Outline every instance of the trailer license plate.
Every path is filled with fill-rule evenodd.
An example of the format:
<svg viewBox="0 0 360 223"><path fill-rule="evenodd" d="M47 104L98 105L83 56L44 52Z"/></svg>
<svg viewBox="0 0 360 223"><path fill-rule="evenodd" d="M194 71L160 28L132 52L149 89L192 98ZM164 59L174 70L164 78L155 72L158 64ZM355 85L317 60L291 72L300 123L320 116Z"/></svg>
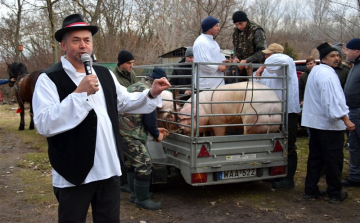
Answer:
<svg viewBox="0 0 360 223"><path fill-rule="evenodd" d="M236 178L247 177L251 177L256 175L256 169L242 169L240 170L236 170L226 171L220 172L220 179L227 179Z"/></svg>

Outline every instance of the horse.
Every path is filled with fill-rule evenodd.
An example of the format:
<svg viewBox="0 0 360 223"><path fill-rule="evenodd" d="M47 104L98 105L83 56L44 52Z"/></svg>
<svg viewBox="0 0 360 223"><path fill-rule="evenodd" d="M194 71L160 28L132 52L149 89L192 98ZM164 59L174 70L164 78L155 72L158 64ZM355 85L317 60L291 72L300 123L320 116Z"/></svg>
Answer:
<svg viewBox="0 0 360 223"><path fill-rule="evenodd" d="M21 122L20 120L19 130L24 130L25 123L24 118L24 110L25 110L24 106L25 102L30 103L30 115L31 119L29 129L34 129L32 99L35 86L37 80L42 71L35 71L29 74L26 66L22 63L13 62L12 64L7 64L8 67L7 71L10 79L15 78L15 81L10 81L9 84L10 87L15 87L15 93L20 109L20 114Z"/></svg>

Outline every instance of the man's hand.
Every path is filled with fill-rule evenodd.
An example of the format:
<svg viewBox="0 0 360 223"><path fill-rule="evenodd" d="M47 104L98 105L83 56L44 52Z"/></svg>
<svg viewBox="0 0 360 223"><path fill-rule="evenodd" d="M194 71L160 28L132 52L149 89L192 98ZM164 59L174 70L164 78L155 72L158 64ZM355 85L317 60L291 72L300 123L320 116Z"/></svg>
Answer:
<svg viewBox="0 0 360 223"><path fill-rule="evenodd" d="M244 68L247 69L247 66L238 66L238 69L241 70ZM241 60L240 63L247 63L247 61L245 60Z"/></svg>
<svg viewBox="0 0 360 223"><path fill-rule="evenodd" d="M163 77L159 79L155 79L150 90L151 95L154 97L156 97L162 93L162 91L167 89L171 86L167 79L164 77Z"/></svg>
<svg viewBox="0 0 360 223"><path fill-rule="evenodd" d="M263 66L259 67L259 68L256 72L255 76L261 76L263 72L266 67L264 66Z"/></svg>
<svg viewBox="0 0 360 223"><path fill-rule="evenodd" d="M158 128L159 132L159 137L155 140L158 142L160 142L169 135L169 131L167 129L163 128Z"/></svg>
<svg viewBox="0 0 360 223"><path fill-rule="evenodd" d="M221 72L225 72L227 68L227 66L225 65L218 65L218 70L223 71Z"/></svg>
<svg viewBox="0 0 360 223"><path fill-rule="evenodd" d="M87 95L90 95L99 90L99 84L97 76L93 74L89 74L91 75L86 75L82 80L78 86L75 90L74 92L78 93L87 92Z"/></svg>
<svg viewBox="0 0 360 223"><path fill-rule="evenodd" d="M349 120L348 116L346 115L341 118L349 131L354 131L355 129L355 124Z"/></svg>
<svg viewBox="0 0 360 223"><path fill-rule="evenodd" d="M349 120L348 122L345 122L345 124L347 128L347 130L352 131L356 130L355 129L355 124Z"/></svg>
<svg viewBox="0 0 360 223"><path fill-rule="evenodd" d="M191 90L186 90L184 93L184 95L191 95Z"/></svg>

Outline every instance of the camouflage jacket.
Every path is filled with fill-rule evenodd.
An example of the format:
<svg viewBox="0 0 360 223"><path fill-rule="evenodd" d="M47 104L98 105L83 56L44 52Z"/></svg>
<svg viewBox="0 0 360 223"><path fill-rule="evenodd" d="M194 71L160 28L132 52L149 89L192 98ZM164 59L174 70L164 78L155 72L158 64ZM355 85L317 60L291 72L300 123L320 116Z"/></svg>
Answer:
<svg viewBox="0 0 360 223"><path fill-rule="evenodd" d="M233 37L233 42L235 55L238 59L242 60L246 59L247 62L258 63L263 63L265 60L264 53L263 55L262 50L265 50L267 46L266 43L266 37L263 28L255 23L249 21L243 31L241 31L237 28L234 28Z"/></svg>
<svg viewBox="0 0 360 223"><path fill-rule="evenodd" d="M147 131L144 126L142 122L142 114L137 114L119 113L119 123L120 135L122 135L125 139L130 138L139 140L143 142L146 142L147 136ZM142 92L146 89L148 89L151 87L151 83L148 81L142 80L140 81L135 83L131 85L127 88L128 92Z"/></svg>

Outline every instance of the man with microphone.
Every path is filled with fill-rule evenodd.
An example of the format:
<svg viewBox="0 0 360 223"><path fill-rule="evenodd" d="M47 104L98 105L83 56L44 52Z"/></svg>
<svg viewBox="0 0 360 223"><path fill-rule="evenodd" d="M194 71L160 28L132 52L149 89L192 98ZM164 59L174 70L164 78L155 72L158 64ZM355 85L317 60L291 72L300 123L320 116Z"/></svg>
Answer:
<svg viewBox="0 0 360 223"><path fill-rule="evenodd" d="M118 123L118 112L129 113L149 113L162 104L160 93L171 86L165 78L155 80L151 88L140 93L130 93L118 83L113 73L106 68L93 64L88 75L81 59L82 55L86 53L90 55L93 49L93 41L92 37L98 30L98 26L90 26L85 22L80 14L73 14L64 19L62 28L55 33L55 39L61 43L61 47L64 53L60 62L45 70L38 78L33 97L34 121L38 132L47 138L49 159L53 169L53 181L54 193L59 203L58 210L59 222L85 222L88 209L91 203L93 222L120 222L120 163L123 159Z"/></svg>

